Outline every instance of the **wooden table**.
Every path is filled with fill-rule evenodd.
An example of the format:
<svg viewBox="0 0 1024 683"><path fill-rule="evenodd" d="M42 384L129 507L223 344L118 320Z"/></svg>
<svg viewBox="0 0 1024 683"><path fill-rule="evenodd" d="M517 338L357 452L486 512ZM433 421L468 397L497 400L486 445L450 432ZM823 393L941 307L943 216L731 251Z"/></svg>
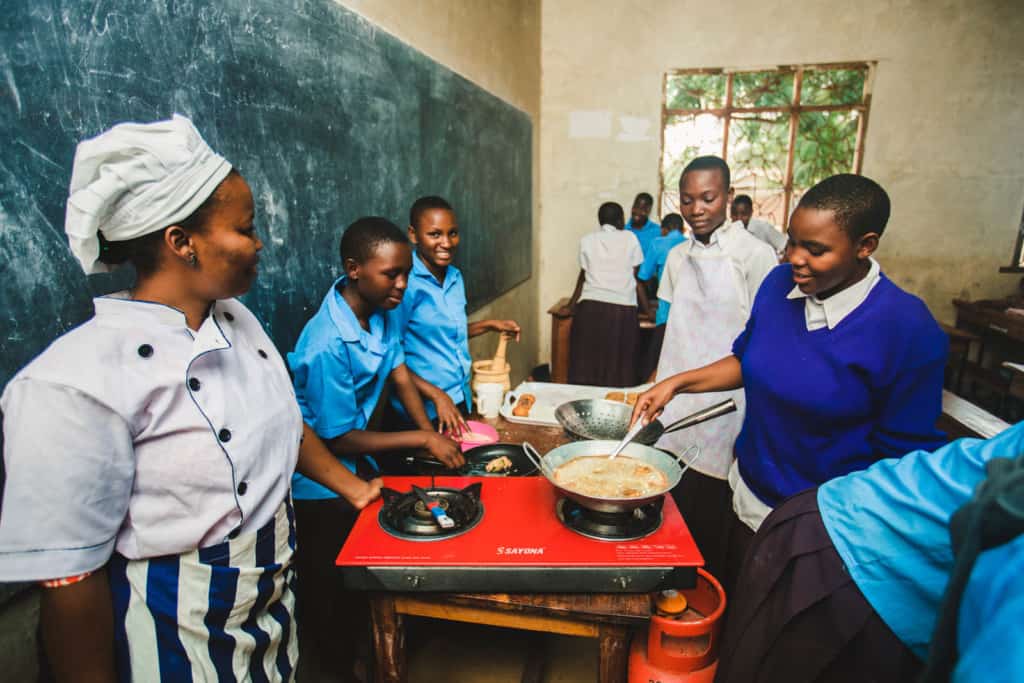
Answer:
<svg viewBox="0 0 1024 683"><path fill-rule="evenodd" d="M481 624L532 631L595 638L599 641L599 683L620 683L626 680L629 647L632 630L647 623L650 616L650 599L647 593L631 594L499 594L405 593L389 592L369 594L376 665L376 680L381 683L400 683L406 681L407 669L404 617L411 616ZM543 453L568 440L561 428L520 425L501 419L475 418L493 425L498 431L500 441L519 443L527 439ZM528 666L527 673L536 673L536 668Z"/></svg>

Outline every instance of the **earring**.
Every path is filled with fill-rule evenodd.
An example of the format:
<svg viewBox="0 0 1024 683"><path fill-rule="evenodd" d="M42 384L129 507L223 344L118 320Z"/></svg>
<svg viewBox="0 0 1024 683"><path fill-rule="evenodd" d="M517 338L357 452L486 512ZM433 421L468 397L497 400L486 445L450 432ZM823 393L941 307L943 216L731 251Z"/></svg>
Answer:
<svg viewBox="0 0 1024 683"><path fill-rule="evenodd" d="M196 268L197 266L197 257L195 252L190 252L188 256L188 262L191 267Z"/></svg>

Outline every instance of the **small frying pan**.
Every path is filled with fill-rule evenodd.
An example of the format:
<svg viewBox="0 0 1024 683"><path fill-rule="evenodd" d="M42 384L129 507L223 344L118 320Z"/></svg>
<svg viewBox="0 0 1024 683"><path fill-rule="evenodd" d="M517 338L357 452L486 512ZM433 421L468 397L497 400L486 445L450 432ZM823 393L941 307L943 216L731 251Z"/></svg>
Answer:
<svg viewBox="0 0 1024 683"><path fill-rule="evenodd" d="M468 476L531 476L537 474L537 468L524 453L520 444L502 443L493 443L472 448L463 453L466 464L454 471L457 475ZM425 475L446 473L451 472L438 461L416 458L415 465ZM512 468L503 472L486 472L486 464L501 456L506 456L512 463Z"/></svg>

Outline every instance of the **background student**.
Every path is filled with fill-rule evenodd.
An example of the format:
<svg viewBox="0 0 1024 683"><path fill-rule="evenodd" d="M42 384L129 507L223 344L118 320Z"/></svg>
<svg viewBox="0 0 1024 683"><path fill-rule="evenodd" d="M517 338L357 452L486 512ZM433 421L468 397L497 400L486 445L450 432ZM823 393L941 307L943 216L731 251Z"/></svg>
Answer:
<svg viewBox="0 0 1024 683"><path fill-rule="evenodd" d="M344 271L327 293L320 308L304 328L288 361L303 419L347 468L366 478L377 473L377 463L368 456L380 457L420 448L451 468L465 463L455 442L433 430L406 366L398 331L384 313L400 305L412 265L411 249L405 235L392 223L381 217L363 217L348 227L341 238L340 256ZM333 563L357 516L357 511L334 493L301 474L295 474L292 487L298 526L297 562L302 580L298 593L301 634L307 643L302 656L311 660L307 667L319 675L350 679L354 645L368 627L363 596L343 591ZM391 433L366 430L387 381L391 383L418 429Z"/></svg>
<svg viewBox="0 0 1024 683"><path fill-rule="evenodd" d="M575 289L565 312L573 315L570 343L569 383L618 387L632 386L636 380L636 351L639 328L638 301L645 312L648 307L646 292L635 276L643 260L643 253L635 235L624 229L624 211L618 203L608 202L600 206L598 213L600 227L582 238L579 251L580 270Z"/></svg>
<svg viewBox="0 0 1024 683"><path fill-rule="evenodd" d="M461 432L464 417L471 412L470 377L471 362L468 339L492 331L513 335L517 341L521 327L513 320L486 320L467 323L465 285L461 272L453 263L461 238L461 230L454 211L447 201L437 195L418 198L411 207L408 235L414 246L412 269L402 303L390 313L403 345L406 365L411 372L413 382L424 397L428 419L436 418L442 431ZM398 396L393 396L390 403L398 418L391 422L408 427L411 423Z"/></svg>
<svg viewBox="0 0 1024 683"><path fill-rule="evenodd" d="M744 194L740 194L733 199L730 209L730 214L733 221L740 221L751 234L770 245L776 252L780 259L783 257L787 241L787 237L768 222L753 217L753 202L751 196Z"/></svg>
<svg viewBox="0 0 1024 683"><path fill-rule="evenodd" d="M0 527L0 581L43 581L40 629L56 680L135 681L178 680L292 680L296 658L292 556L296 540L288 489L296 465L360 509L378 495L381 481L363 482L338 465L302 420L284 364L258 320L236 297L250 290L263 244L254 230L254 203L248 183L228 162L209 148L188 118L178 116L151 124L124 123L79 144L75 154L65 225L72 251L87 274L105 272L130 261L137 273L131 289L95 299L96 316L57 339L10 381L3 392L5 482Z"/></svg>
<svg viewBox="0 0 1024 683"><path fill-rule="evenodd" d="M662 217L659 236L653 240L638 273L638 278L644 283L648 291L657 292L669 251L687 239L683 229L683 219L678 213L671 213ZM653 316L655 327L651 332L647 346L641 350L638 372L639 383L653 381L664 337L670 304L666 300L656 299L656 311L647 313Z"/></svg>
<svg viewBox="0 0 1024 683"><path fill-rule="evenodd" d="M654 239L661 235L660 226L649 218L654 202L653 198L648 192L642 192L636 195L632 207L628 230L637 237L645 258Z"/></svg>
<svg viewBox="0 0 1024 683"><path fill-rule="evenodd" d="M667 257L657 296L670 305L656 378L660 380L716 361L729 354L733 340L741 333L749 315L754 297L764 277L777 263L771 248L745 231L739 222L729 223L725 217L731 194L729 166L716 156L697 157L684 168L679 185L681 214L692 229L692 238L672 249ZM681 453L692 444L699 444L703 454L672 493L688 523L712 573L719 574L724 566L727 545L723 530L731 513L729 502L732 495L726 480L733 457L733 446L743 421L744 396L733 387L724 387L711 396L678 396L665 407L665 424L721 400L732 398L740 407L737 412L660 439L657 446Z"/></svg>
<svg viewBox="0 0 1024 683"><path fill-rule="evenodd" d="M870 681L897 683L917 680L929 655L948 655L953 676L927 680L1004 683L1024 680L1024 550L1023 517L1017 510L1017 529L996 540L998 525L986 512L978 519L990 536L973 566L964 567L968 577L961 601L948 603L958 621L947 624L937 618L947 607L944 597L959 562L971 562L965 546L981 537L982 528L972 528L979 503L990 492L977 486L984 481L994 495L1022 497L1024 422L989 440L961 439L932 452L916 451L898 459L887 459L789 498L766 519L754 539L737 583L721 645L717 682L724 683ZM959 547L955 561L950 528L956 525ZM952 515L970 501L972 505L951 525Z"/></svg>
<svg viewBox="0 0 1024 683"><path fill-rule="evenodd" d="M789 225L788 263L773 270L759 290L749 321L728 355L715 363L667 378L638 398L634 416L653 416L676 395L744 388L747 409L728 476L733 492L727 527L730 546L723 581L730 589L749 540L769 512L785 498L849 472L865 468L881 457L896 457L916 449L934 449L945 441L935 427L940 412L947 339L922 301L900 289L881 273L873 255L890 215L889 197L877 183L861 176L842 174L821 181L802 197Z"/></svg>

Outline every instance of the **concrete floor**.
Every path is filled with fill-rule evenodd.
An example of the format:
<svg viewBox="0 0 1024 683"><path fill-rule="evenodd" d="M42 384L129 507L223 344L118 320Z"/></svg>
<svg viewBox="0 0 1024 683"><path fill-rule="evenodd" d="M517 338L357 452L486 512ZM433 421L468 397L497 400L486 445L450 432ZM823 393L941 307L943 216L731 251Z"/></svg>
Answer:
<svg viewBox="0 0 1024 683"><path fill-rule="evenodd" d="M541 680L545 683L592 683L597 679L598 641L594 639L538 633L461 623L424 619L410 619L408 629L409 683L520 683L530 653L539 648L543 650L544 673Z"/></svg>

